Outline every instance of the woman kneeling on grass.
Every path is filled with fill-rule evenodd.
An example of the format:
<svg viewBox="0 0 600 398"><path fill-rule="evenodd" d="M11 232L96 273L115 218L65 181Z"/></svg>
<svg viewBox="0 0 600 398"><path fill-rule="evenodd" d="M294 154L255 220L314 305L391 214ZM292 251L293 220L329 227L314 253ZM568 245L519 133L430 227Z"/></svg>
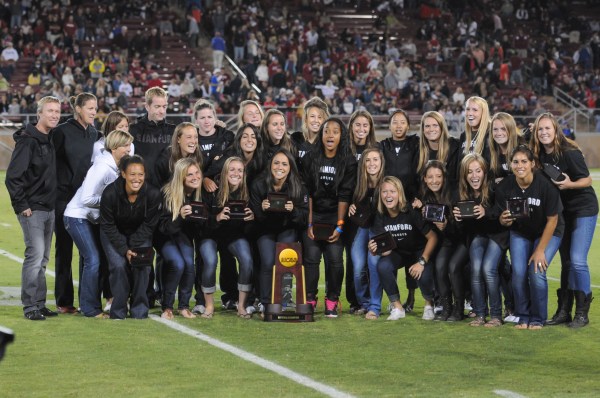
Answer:
<svg viewBox="0 0 600 398"><path fill-rule="evenodd" d="M148 316L149 304L146 292L148 285L151 265L132 266L132 259L138 255L136 249L147 248L151 249L153 233L159 218L159 206L161 202L161 196L159 191L151 185L145 183L145 168L143 159L138 155L122 157L120 164L121 176L111 184L103 191L100 204L100 239L108 260L110 273L109 277L113 300L110 312L110 319L124 319L127 314L127 305L130 300L130 313L132 318L142 319Z"/></svg>
<svg viewBox="0 0 600 398"><path fill-rule="evenodd" d="M435 249L437 242L437 237L430 224L423 220L420 212L416 210L407 202L402 184L398 178L389 176L384 178L380 186L378 208L373 227L373 233L377 234L386 231L390 232L396 243L396 248L382 253L377 265L377 269L380 280L393 308L387 320L397 320L405 317L405 311L400 301L399 289L396 281L398 268L409 267L409 274L418 281L418 285L425 300L423 320L434 320L433 301L434 292L433 271L433 266L429 264L429 260ZM375 255L377 248L376 242L372 238L369 242L370 253Z"/></svg>
<svg viewBox="0 0 600 398"><path fill-rule="evenodd" d="M533 153L527 145L519 145L512 152L510 157L513 174L503 179L496 189L496 206L502 209L506 209L508 199L521 198L527 200L528 210L528 217L515 219L509 210L504 210L499 219L501 224L510 228L510 252L513 268L512 279L515 302L515 316L519 317L519 322L515 327L519 329L542 329L547 317L548 286L545 272L559 248L564 229L564 221L562 217L563 208L558 189L547 178L537 171Z"/></svg>
<svg viewBox="0 0 600 398"><path fill-rule="evenodd" d="M189 303L193 287L195 274L194 269L194 239L201 239L204 222L190 217L192 213L191 201L201 201L201 193L202 175L200 166L194 158L182 158L175 163L171 181L163 187L164 204L156 236L156 241L165 262L162 268L163 294L161 303L163 311L161 317L167 319L173 319L173 307L176 293L178 289L178 313L185 318L195 318L196 316L189 311ZM213 309L207 306L205 313L212 313Z"/></svg>

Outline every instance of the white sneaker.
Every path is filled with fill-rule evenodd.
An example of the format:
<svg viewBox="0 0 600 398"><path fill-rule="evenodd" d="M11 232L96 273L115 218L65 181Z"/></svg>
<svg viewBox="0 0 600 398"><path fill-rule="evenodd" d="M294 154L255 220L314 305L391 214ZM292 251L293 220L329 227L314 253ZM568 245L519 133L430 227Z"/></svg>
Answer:
<svg viewBox="0 0 600 398"><path fill-rule="evenodd" d="M395 308L392 303L389 303L387 307L387 312L390 313L391 313L394 308Z"/></svg>
<svg viewBox="0 0 600 398"><path fill-rule="evenodd" d="M394 321L399 320L397 319L405 318L405 310L394 307L394 308L391 310L390 315L387 319L387 320Z"/></svg>
<svg viewBox="0 0 600 398"><path fill-rule="evenodd" d="M250 305L246 307L246 311L248 314L252 314L256 312L256 307L254 305Z"/></svg>
<svg viewBox="0 0 600 398"><path fill-rule="evenodd" d="M434 313L437 314L441 314L441 313L443 310L443 306L439 305L436 305L434 309Z"/></svg>
<svg viewBox="0 0 600 398"><path fill-rule="evenodd" d="M106 313L109 313L112 305L112 299L111 301L107 301L106 305L105 306L103 311Z"/></svg>
<svg viewBox="0 0 600 398"><path fill-rule="evenodd" d="M471 301L465 300L465 302L464 309L468 311L472 311L473 309L471 303Z"/></svg>
<svg viewBox="0 0 600 398"><path fill-rule="evenodd" d="M518 323L519 319L520 318L513 315L510 315L504 318L504 320L505 324L506 322L513 323Z"/></svg>
<svg viewBox="0 0 600 398"><path fill-rule="evenodd" d="M434 311L432 306L428 305L427 304L424 308L424 310L422 318L424 320L433 320L435 316Z"/></svg>
<svg viewBox="0 0 600 398"><path fill-rule="evenodd" d="M202 305L198 304L193 307L192 312L194 314L204 314L206 309L204 305Z"/></svg>

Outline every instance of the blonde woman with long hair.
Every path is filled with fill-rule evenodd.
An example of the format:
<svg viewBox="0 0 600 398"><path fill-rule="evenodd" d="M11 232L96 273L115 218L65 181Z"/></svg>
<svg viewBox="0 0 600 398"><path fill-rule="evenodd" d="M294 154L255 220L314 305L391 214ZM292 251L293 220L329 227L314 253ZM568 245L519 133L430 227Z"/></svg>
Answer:
<svg viewBox="0 0 600 398"><path fill-rule="evenodd" d="M488 144L488 137L491 127L491 120L488 103L485 99L476 96L472 96L465 102L465 130L460 137L461 148L463 156L473 152L480 154L487 158Z"/></svg>
<svg viewBox="0 0 600 398"><path fill-rule="evenodd" d="M436 111L430 111L422 115L420 126L419 155L417 170L419 174L422 174L427 164L431 160L436 160L442 163L445 167L447 173L448 183L452 186L456 185L459 162L459 158L460 144L458 140L450 135L448 129L447 124L442 114Z"/></svg>
<svg viewBox="0 0 600 398"><path fill-rule="evenodd" d="M412 208L405 195L401 181L397 177L387 176L382 181L379 188L379 199L377 203L377 211L372 229L375 233L390 232L397 246L394 250L383 252L377 264L377 269L379 278L391 304L392 309L390 315L387 319L394 321L405 317L405 310L401 303L396 274L398 268L407 267L411 276L417 280L418 285L425 300L423 320L434 320L433 301L434 292L433 267L430 261L437 244L437 237L430 224L423 220L420 212ZM370 252L374 255L377 248L375 241L371 239L368 244Z"/></svg>

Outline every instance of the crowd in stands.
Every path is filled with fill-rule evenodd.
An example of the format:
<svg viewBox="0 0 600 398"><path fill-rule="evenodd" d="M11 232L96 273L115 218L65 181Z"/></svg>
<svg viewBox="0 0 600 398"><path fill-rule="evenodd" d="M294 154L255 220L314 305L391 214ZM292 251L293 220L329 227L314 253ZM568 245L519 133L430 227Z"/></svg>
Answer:
<svg viewBox="0 0 600 398"><path fill-rule="evenodd" d="M140 1L107 3L12 0L0 5L1 51L0 72L0 112L6 114L35 113L35 102L45 95L53 95L63 100L63 111L68 111L68 96L90 91L98 97L100 117L113 110L143 113L143 91L154 86L166 87L170 95L169 113L188 113L195 98L210 98L215 102L219 113L234 114L242 100L253 99L269 107L297 108L312 96L321 96L335 114L348 114L363 108L374 115L387 115L397 109L425 112L435 110L445 115L452 131L460 127L465 93L481 96L487 100L492 112L505 111L515 115L531 115L540 96L551 94L553 87L559 87L590 108L595 108L600 86L600 23L571 14L568 1L505 1L484 8L470 2L432 2L417 5L417 1L392 1L298 0L291 2L267 1L180 1L175 4L165 1ZM192 48L197 47L202 36L205 72L188 65L176 65L170 76L164 76L160 53L164 36L184 36ZM373 14L373 28L370 35L356 28L338 27L333 17L337 10L353 8L360 13ZM21 58L33 59L25 87L11 83ZM128 18L143 19L147 29L130 30L122 21ZM247 78L234 71L222 57L226 54L235 61ZM414 25L414 31L401 28Z"/></svg>

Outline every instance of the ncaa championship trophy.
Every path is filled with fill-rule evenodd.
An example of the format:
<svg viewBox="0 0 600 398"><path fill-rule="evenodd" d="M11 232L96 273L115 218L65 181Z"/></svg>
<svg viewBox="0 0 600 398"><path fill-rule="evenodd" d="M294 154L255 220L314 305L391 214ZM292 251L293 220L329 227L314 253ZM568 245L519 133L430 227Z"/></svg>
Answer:
<svg viewBox="0 0 600 398"><path fill-rule="evenodd" d="M278 242L276 245L275 265L273 266L272 293L271 304L266 305L264 321L269 322L314 322L312 305L306 303L304 268L302 264L301 246L299 242L291 243L282 243ZM296 295L295 306L292 301L293 281L295 276L296 283Z"/></svg>

